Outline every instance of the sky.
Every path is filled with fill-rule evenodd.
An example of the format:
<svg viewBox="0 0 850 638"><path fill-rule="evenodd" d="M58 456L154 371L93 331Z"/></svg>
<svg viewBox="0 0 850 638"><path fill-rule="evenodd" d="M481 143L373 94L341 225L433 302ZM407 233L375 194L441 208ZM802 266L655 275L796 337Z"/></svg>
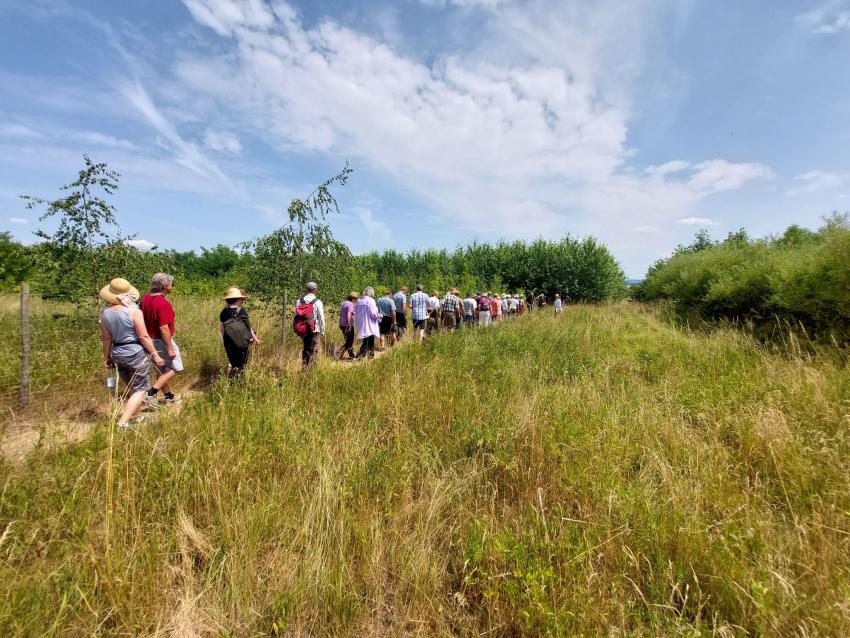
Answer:
<svg viewBox="0 0 850 638"><path fill-rule="evenodd" d="M594 236L609 246L629 277L642 277L648 266L705 227L717 239L743 226L753 237L779 233L792 223L817 228L823 216L850 206L850 1L733 0L405 0L182 0L0 0L0 229L29 244L42 224L18 197L24 193L54 199L81 167L83 153L121 173L120 189L113 198L123 233L135 235L136 246L185 250L244 241L271 232L283 223L287 205L350 163L355 173L337 194L342 214L331 219L334 234L358 253L383 249L448 248L476 241Z"/></svg>

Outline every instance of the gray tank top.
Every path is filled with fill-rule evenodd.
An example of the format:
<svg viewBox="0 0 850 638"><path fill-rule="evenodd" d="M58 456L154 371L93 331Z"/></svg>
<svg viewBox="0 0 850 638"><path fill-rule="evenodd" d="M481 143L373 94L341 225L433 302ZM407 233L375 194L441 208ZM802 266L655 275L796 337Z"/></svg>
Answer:
<svg viewBox="0 0 850 638"><path fill-rule="evenodd" d="M136 354L143 349L138 339L130 313L133 309L122 307L117 310L106 309L102 312L101 320L111 335L113 340L112 353L118 357L126 357Z"/></svg>

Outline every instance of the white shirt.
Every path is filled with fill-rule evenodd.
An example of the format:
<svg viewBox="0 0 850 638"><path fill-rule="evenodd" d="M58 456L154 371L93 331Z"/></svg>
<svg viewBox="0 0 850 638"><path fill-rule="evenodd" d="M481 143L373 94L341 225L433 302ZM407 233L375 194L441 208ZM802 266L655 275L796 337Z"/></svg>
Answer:
<svg viewBox="0 0 850 638"><path fill-rule="evenodd" d="M323 302L312 293L308 293L301 299L306 303L310 303L313 299L317 299L313 305L314 309L315 327L314 332L324 335L326 328L324 311L323 306Z"/></svg>
<svg viewBox="0 0 850 638"><path fill-rule="evenodd" d="M440 307L440 300L435 296L433 296L429 298L429 308L432 310L441 308Z"/></svg>

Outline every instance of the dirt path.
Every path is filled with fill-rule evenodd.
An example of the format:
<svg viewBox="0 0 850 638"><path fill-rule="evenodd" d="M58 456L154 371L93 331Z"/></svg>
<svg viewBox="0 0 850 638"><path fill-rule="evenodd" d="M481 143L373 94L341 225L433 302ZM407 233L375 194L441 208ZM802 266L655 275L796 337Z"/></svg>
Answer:
<svg viewBox="0 0 850 638"><path fill-rule="evenodd" d="M26 419L19 420L12 423L5 433L0 444L0 453L6 460L14 465L22 465L25 461L26 455L41 443L52 446L80 442L88 436L95 425L109 419L113 409L109 404L98 404L94 407L86 407L78 411L59 415L57 419L45 419L38 422ZM145 414L158 414L172 416L179 413L183 406L204 393L201 391L187 388L180 393L183 402L177 405L160 407L155 410L142 411Z"/></svg>

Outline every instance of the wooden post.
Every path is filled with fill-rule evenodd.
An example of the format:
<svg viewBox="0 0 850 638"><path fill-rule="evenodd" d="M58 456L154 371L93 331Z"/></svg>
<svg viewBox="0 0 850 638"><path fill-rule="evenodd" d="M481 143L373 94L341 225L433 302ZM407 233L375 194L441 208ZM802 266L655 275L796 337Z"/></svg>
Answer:
<svg viewBox="0 0 850 638"><path fill-rule="evenodd" d="M28 405L30 396L30 376L31 372L30 349L30 339L31 335L30 330L29 305L29 287L27 283L21 283L20 315L21 351L20 402L22 406Z"/></svg>
<svg viewBox="0 0 850 638"><path fill-rule="evenodd" d="M282 320L282 346L285 351L286 344L287 325L288 309L288 291L285 290L283 295Z"/></svg>

